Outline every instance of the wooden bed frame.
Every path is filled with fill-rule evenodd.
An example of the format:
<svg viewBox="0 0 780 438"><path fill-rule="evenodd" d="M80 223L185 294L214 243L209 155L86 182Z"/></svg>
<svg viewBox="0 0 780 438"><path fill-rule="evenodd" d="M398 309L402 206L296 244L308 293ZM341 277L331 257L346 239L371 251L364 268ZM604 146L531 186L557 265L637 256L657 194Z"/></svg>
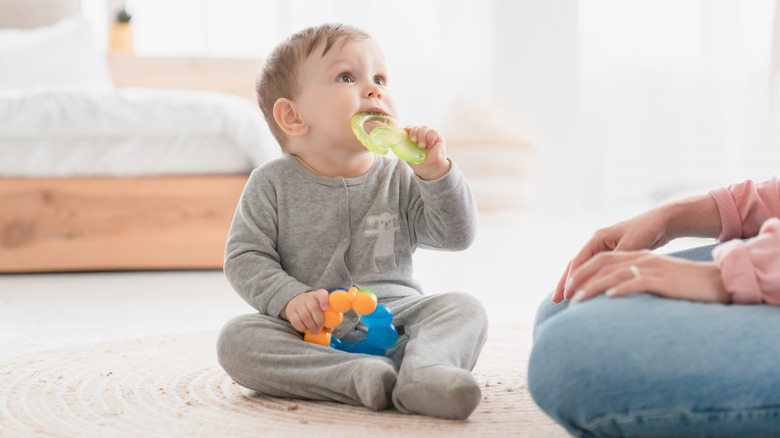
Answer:
<svg viewBox="0 0 780 438"><path fill-rule="evenodd" d="M244 175L232 176L199 176L132 178L0 178L0 273L69 271L190 269L221 269L226 237L237 202L246 180Z"/></svg>
<svg viewBox="0 0 780 438"><path fill-rule="evenodd" d="M173 177L0 178L0 273L126 270L222 269L225 241L238 199L249 174L214 176L197 175ZM261 61L245 60L140 58L129 54L111 54L110 63L117 87L136 86L170 88L196 88L227 92L254 100L253 80Z"/></svg>

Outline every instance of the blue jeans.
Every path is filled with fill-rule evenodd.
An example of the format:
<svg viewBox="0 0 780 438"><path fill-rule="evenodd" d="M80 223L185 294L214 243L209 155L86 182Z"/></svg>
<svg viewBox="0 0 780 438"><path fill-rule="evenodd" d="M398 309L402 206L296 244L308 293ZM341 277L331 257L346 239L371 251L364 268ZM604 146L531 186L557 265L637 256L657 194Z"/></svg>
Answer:
<svg viewBox="0 0 780 438"><path fill-rule="evenodd" d="M570 307L567 301L556 305L547 300L538 308L534 329L534 344L528 368L529 390L538 405L572 434L584 437L622 436L716 436L747 437L780 436L780 308L766 305L734 305L706 304L660 298L646 293L622 298L601 297ZM712 245L675 254L692 260L711 260Z"/></svg>

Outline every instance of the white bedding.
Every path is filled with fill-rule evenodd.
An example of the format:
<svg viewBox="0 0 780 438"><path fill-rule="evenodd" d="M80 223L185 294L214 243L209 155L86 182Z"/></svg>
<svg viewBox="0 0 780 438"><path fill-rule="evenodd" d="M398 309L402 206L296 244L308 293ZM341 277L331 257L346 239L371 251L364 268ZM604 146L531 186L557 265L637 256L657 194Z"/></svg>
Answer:
<svg viewBox="0 0 780 438"><path fill-rule="evenodd" d="M257 105L245 99L223 93L189 90L115 88L103 53L99 51L93 41L90 26L82 17L76 16L50 26L32 29L0 29L0 177L133 176L195 174L226 174L247 173L280 153Z"/></svg>
<svg viewBox="0 0 780 438"><path fill-rule="evenodd" d="M259 109L249 101L236 96L206 91L127 88L106 92L75 89L61 90L56 89L0 93L0 176L51 177L117 175L220 174L245 173L280 154Z"/></svg>

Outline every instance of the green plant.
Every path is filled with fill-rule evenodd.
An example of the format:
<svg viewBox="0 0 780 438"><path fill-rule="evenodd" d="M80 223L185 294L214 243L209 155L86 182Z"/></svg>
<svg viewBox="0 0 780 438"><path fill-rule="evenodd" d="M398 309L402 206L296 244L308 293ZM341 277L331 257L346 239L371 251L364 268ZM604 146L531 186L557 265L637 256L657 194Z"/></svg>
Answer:
<svg viewBox="0 0 780 438"><path fill-rule="evenodd" d="M132 20L132 15L128 13L126 9L123 8L123 9L118 12L116 18L117 22L121 23L125 23L130 22L131 18Z"/></svg>

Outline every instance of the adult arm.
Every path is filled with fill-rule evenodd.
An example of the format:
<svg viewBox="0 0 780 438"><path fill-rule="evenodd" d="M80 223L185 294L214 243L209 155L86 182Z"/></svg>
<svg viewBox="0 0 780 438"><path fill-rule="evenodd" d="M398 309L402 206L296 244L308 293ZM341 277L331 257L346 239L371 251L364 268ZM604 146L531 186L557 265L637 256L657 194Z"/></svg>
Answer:
<svg viewBox="0 0 780 438"><path fill-rule="evenodd" d="M658 248L679 237L717 237L721 232L721 221L718 207L713 196L702 195L671 202L655 208L632 218L602 229L597 230L589 240L570 262L558 282L552 301L556 303L572 297L579 284L572 276L580 267L596 255L604 252L619 251L632 251Z"/></svg>
<svg viewBox="0 0 780 438"><path fill-rule="evenodd" d="M709 193L716 202L722 225L722 229L717 238L721 241L726 241L737 238L749 238L757 235L764 222L773 217L780 217L780 181L776 176L771 179L757 183L751 180L747 180L739 183L713 190Z"/></svg>
<svg viewBox="0 0 780 438"><path fill-rule="evenodd" d="M585 300L601 293L611 296L621 296L639 292L651 292L671 298L710 302L758 303L763 302L780 306L780 220L773 216L780 215L780 199L777 179L773 178L758 184L747 181L710 192L722 224L718 237L722 240L757 236L746 241L733 240L722 245L713 252L714 262L709 263L693 262L653 254L648 251L635 251L612 253L601 253L590 259L571 275L569 285L575 292L572 298L574 302ZM669 234L679 237L698 229L684 226Z"/></svg>
<svg viewBox="0 0 780 438"><path fill-rule="evenodd" d="M710 192L717 202L723 223L723 229L719 236L720 241L728 241L717 248L713 253L714 261L720 269L723 282L734 302L746 304L764 302L775 305L780 305L780 218L780 181L775 177L758 183L749 180ZM754 237L748 240L739 240L749 237Z"/></svg>

